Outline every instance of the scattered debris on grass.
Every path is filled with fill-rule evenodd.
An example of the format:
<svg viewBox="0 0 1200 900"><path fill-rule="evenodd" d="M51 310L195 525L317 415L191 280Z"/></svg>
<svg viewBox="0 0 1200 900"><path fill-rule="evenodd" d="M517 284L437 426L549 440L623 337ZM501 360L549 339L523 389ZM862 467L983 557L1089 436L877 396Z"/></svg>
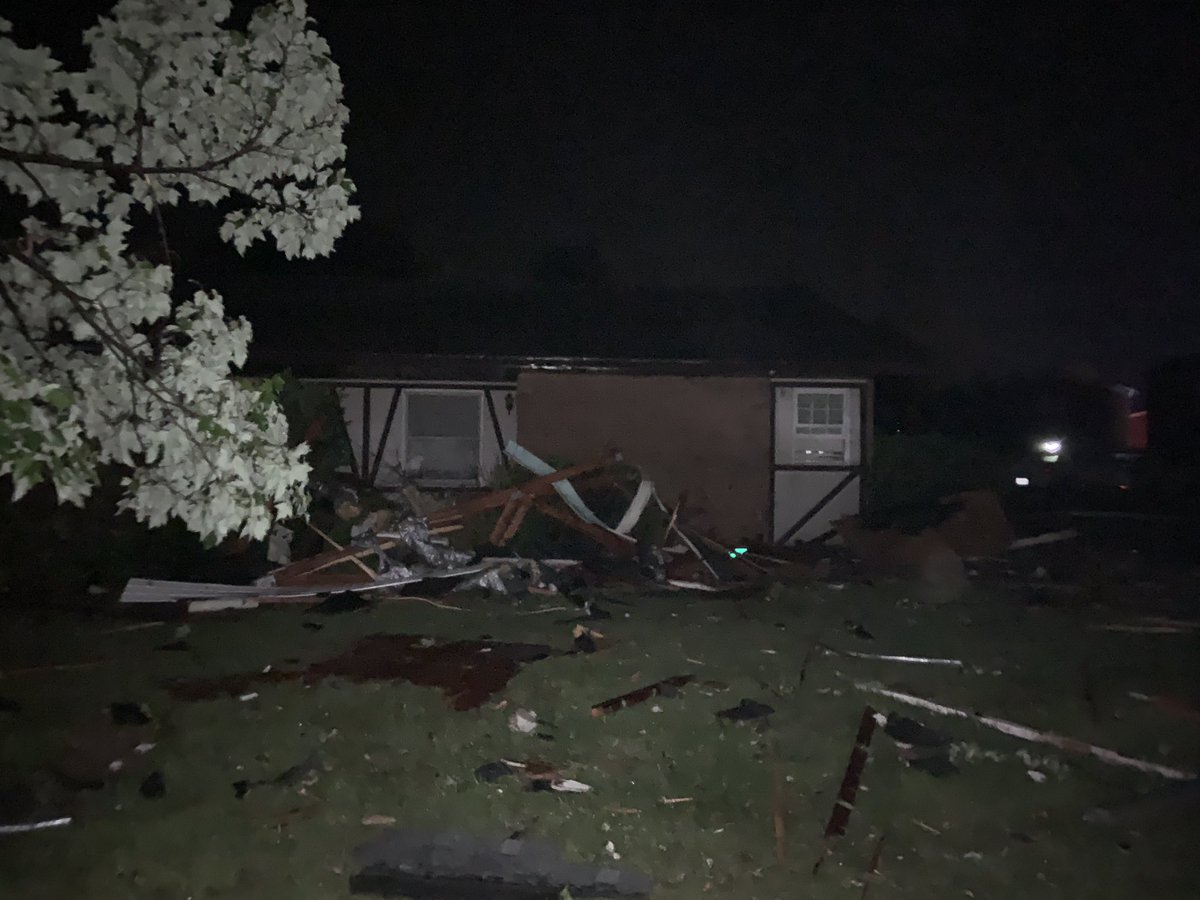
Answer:
<svg viewBox="0 0 1200 900"><path fill-rule="evenodd" d="M320 759L316 751L312 751L299 763L286 769L273 778L258 780L240 780L233 783L233 788L237 799L243 798L250 790L265 786L277 786L292 787L314 783L317 776L323 769Z"/></svg>
<svg viewBox="0 0 1200 900"><path fill-rule="evenodd" d="M882 856L887 834L885 832L880 834L869 862L863 876L863 885L859 900L865 900L869 892L870 886L880 879Z"/></svg>
<svg viewBox="0 0 1200 900"><path fill-rule="evenodd" d="M597 717L603 716L634 705L640 704L655 696L671 697L677 694L680 689L693 681L695 676L689 674L676 676L662 680L602 702L593 706L591 710L592 716Z"/></svg>
<svg viewBox="0 0 1200 900"><path fill-rule="evenodd" d="M1141 616L1129 622L1111 623L1094 623L1087 626L1093 630L1099 630L1140 634L1195 634L1200 633L1200 621L1194 620L1183 620L1157 616Z"/></svg>
<svg viewBox="0 0 1200 900"><path fill-rule="evenodd" d="M720 718L730 721L745 721L761 719L772 715L776 710L769 705L764 704L749 698L743 698L736 706L719 711L715 715Z"/></svg>
<svg viewBox="0 0 1200 900"><path fill-rule="evenodd" d="M142 755L136 748L155 739L158 726L137 704L113 704L116 710L109 708L102 713L90 714L69 726L61 753L51 768L60 782L74 790L98 790L108 782L111 776Z"/></svg>
<svg viewBox="0 0 1200 900"><path fill-rule="evenodd" d="M875 640L874 635L859 623L852 620L846 620L844 623L847 632L853 636L866 640Z"/></svg>
<svg viewBox="0 0 1200 900"><path fill-rule="evenodd" d="M573 779L552 779L550 783L551 790L556 792L575 793L587 793L592 791L592 786Z"/></svg>
<svg viewBox="0 0 1200 900"><path fill-rule="evenodd" d="M110 713L113 724L120 726L139 726L149 724L153 718L147 713L143 704L128 702L115 702L110 705Z"/></svg>
<svg viewBox="0 0 1200 900"><path fill-rule="evenodd" d="M549 842L514 838L494 839L458 832L434 833L394 829L354 850L354 859L361 870L350 878L350 892L386 896L511 898L515 900L549 900L563 895L597 897L648 897L654 884L648 875L605 867L599 869L563 860L560 848ZM615 858L615 846L609 855Z"/></svg>
<svg viewBox="0 0 1200 900"><path fill-rule="evenodd" d="M54 828L63 827L71 824L73 820L70 816L60 817L29 822L7 823L0 823L0 834L15 834L26 833Z"/></svg>
<svg viewBox="0 0 1200 900"><path fill-rule="evenodd" d="M1066 529L1018 539L1011 542L1008 548L1010 551L1017 550L1075 539L1079 537L1079 532L1074 529Z"/></svg>
<svg viewBox="0 0 1200 900"><path fill-rule="evenodd" d="M372 814L362 817L361 824L365 826L390 826L396 824L396 819L394 816L378 814Z"/></svg>
<svg viewBox="0 0 1200 900"><path fill-rule="evenodd" d="M825 652L836 655L869 660L910 664L917 664L952 667L961 669L965 666L962 660L950 658L926 657L901 655L870 653L838 648L823 644L822 648Z"/></svg>
<svg viewBox="0 0 1200 900"><path fill-rule="evenodd" d="M474 772L476 779L488 783L492 783L515 773L516 769L503 760L497 760L480 765Z"/></svg>
<svg viewBox="0 0 1200 900"><path fill-rule="evenodd" d="M936 777L943 777L958 773L959 769L951 760L952 739L950 735L935 730L913 719L892 713L885 719L884 731L895 743L908 766Z"/></svg>
<svg viewBox="0 0 1200 900"><path fill-rule="evenodd" d="M1077 755L1089 755L1108 763L1162 776L1174 780L1187 780L1197 778L1196 774L1156 763L1129 757L1112 750L1075 739L1035 729L1009 721L937 703L915 695L889 689L877 683L858 683L855 687L865 692L881 695L940 714L973 720L980 724L1016 738L1038 743L1047 744Z"/></svg>
<svg viewBox="0 0 1200 900"><path fill-rule="evenodd" d="M572 632L574 649L580 652L589 654L597 651L600 647L600 640L604 637L603 633L589 628L581 624L576 624Z"/></svg>
<svg viewBox="0 0 1200 900"><path fill-rule="evenodd" d="M166 787L165 780L161 772L155 771L146 776L139 788L140 794L148 799L157 799L163 797L166 792Z"/></svg>
<svg viewBox="0 0 1200 900"><path fill-rule="evenodd" d="M515 733L530 734L534 733L538 729L539 723L536 711L521 709L517 709L509 718L508 722L509 730Z"/></svg>
<svg viewBox="0 0 1200 900"><path fill-rule="evenodd" d="M72 819L66 808L68 804L62 786L44 778L9 782L5 776L0 782L0 834L18 834L65 826L71 823Z"/></svg>

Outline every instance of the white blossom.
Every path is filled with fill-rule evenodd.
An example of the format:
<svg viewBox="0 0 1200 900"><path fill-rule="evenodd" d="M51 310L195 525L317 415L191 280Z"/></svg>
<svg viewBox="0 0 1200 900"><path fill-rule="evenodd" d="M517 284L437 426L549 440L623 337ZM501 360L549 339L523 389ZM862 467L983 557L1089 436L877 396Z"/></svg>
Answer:
<svg viewBox="0 0 1200 900"><path fill-rule="evenodd" d="M29 209L19 238L0 241L0 475L12 474L18 497L39 481L51 480L61 502L82 503L96 483L98 466L114 462L128 467L123 505L152 526L174 517L210 539L235 533L262 539L275 519L302 514L306 506L306 447L288 448L286 422L274 398L274 385L239 380L233 374L245 361L252 330L246 320L226 318L220 295L202 290L182 297L169 265L151 263L132 252L127 239L136 217L160 219L163 208L183 202L219 204L225 215L219 234L241 252L258 240L269 240L288 257L325 255L358 212L350 203L353 187L342 169L346 116L339 73L300 0L281 0L257 10L243 34L223 27L231 9L228 0L123 0L84 35L91 62L83 71L67 71L43 48L22 48L11 38L11 25L0 18L0 189L23 200Z"/></svg>

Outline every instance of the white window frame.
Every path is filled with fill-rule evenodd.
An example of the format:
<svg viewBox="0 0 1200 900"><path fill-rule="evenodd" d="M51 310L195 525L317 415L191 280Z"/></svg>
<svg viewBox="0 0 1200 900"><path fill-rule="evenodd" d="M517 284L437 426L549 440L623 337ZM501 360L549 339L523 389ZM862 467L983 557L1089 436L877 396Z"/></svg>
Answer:
<svg viewBox="0 0 1200 900"><path fill-rule="evenodd" d="M456 487L477 486L483 484L483 408L484 402L483 391L479 389L465 389L412 387L403 389L401 397L401 457L404 472L422 485L433 487ZM476 399L480 418L476 450L476 478L454 479L426 477L411 472L409 449L409 401L412 396L469 396Z"/></svg>
<svg viewBox="0 0 1200 900"><path fill-rule="evenodd" d="M789 388L787 410L788 424L784 433L789 442L788 462L793 465L841 467L858 465L861 458L859 417L861 406L861 392L858 387L816 386L795 386ZM842 399L842 420L836 432L830 424L800 422L799 407L801 397L826 397L839 395ZM841 454L828 455L812 452L820 449L822 443L832 445L841 442Z"/></svg>

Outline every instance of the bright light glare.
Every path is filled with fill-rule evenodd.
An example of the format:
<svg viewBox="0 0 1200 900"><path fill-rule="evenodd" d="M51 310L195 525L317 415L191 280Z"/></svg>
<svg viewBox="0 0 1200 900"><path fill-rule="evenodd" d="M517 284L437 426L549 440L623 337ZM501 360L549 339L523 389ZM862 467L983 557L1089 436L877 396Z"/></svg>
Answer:
<svg viewBox="0 0 1200 900"><path fill-rule="evenodd" d="M1022 476L1017 476L1014 480L1017 486L1025 487L1030 485L1030 478Z"/></svg>
<svg viewBox="0 0 1200 900"><path fill-rule="evenodd" d="M1041 440L1037 446L1038 451L1045 455L1058 455L1062 453L1064 444L1063 440L1055 438Z"/></svg>

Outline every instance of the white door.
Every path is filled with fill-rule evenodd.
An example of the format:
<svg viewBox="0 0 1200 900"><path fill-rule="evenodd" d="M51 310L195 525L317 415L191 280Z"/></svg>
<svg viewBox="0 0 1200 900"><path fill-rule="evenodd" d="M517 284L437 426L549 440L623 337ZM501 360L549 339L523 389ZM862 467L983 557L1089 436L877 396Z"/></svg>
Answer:
<svg viewBox="0 0 1200 900"><path fill-rule="evenodd" d="M864 455L864 387L862 383L779 384L774 387L773 536L780 543L809 540L828 531L834 519L859 512Z"/></svg>

